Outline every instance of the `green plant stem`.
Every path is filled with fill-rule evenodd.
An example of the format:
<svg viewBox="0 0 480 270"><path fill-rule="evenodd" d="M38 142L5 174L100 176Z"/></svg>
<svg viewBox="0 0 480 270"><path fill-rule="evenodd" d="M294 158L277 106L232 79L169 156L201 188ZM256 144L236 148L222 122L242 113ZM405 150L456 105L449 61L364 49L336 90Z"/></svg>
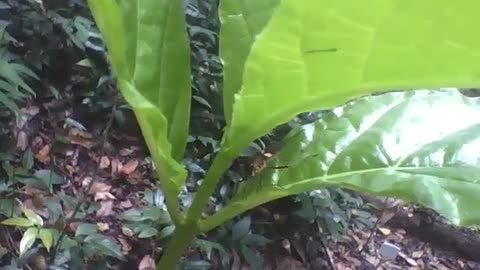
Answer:
<svg viewBox="0 0 480 270"><path fill-rule="evenodd" d="M248 203L230 203L220 210L215 213L204 220L199 221L198 228L199 232L206 232L222 224L226 221L242 213L247 211L252 208L267 202L280 198L284 197L289 195L289 193L283 190L279 190L275 192L271 191L264 192L263 190L257 190L256 193L249 197Z"/></svg>
<svg viewBox="0 0 480 270"><path fill-rule="evenodd" d="M231 163L234 158L230 156L227 152L221 150L214 159L213 163L209 169L206 175L195 196L192 204L188 211L186 218L186 223L192 222L199 223L204 209L207 204L210 197L213 193L216 187L216 186L224 172L228 169Z"/></svg>
<svg viewBox="0 0 480 270"><path fill-rule="evenodd" d="M208 201L223 173L230 165L233 158L224 151L220 151L214 159L213 163L207 173L201 186L200 186L191 206L183 223L178 225L157 267L157 270L176 269L180 257L190 244L199 230L199 224L204 209Z"/></svg>
<svg viewBox="0 0 480 270"><path fill-rule="evenodd" d="M189 246L193 240L197 232L196 223L190 223L188 224L181 224L176 228L173 236L169 242L167 248L163 254L157 266L156 270L171 270L178 269L178 264L183 253Z"/></svg>

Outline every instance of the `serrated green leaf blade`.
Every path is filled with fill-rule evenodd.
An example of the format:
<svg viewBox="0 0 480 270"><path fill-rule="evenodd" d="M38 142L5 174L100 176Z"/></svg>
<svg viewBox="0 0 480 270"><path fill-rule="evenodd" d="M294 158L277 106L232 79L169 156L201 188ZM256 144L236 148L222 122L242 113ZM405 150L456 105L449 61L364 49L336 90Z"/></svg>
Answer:
<svg viewBox="0 0 480 270"><path fill-rule="evenodd" d="M283 0L274 10L270 20L256 37L245 62L241 86L235 98L232 118L226 136L225 147L233 154L238 154L253 140L265 134L277 125L287 122L299 113L319 109L327 109L340 105L353 98L378 91L401 89L411 89L445 87L477 87L480 83L480 30L469 26L474 24L474 11L480 8L479 1L469 0L459 3L446 0L403 1L393 0L345 1L337 0ZM247 23L243 12L237 12L235 22L239 25ZM264 12L259 10L255 14Z"/></svg>
<svg viewBox="0 0 480 270"><path fill-rule="evenodd" d="M230 218L246 210L274 199L332 185L388 196L397 197L433 208L456 224L468 225L480 223L480 213L478 209L480 189L480 154L476 150L480 145L480 99L468 99L455 91L413 91L404 93L400 92L362 98L335 109L315 123L303 127L299 133L293 134L287 139L286 146L263 172L245 183L225 208L206 221L205 228L210 228L221 220ZM274 169L279 166L287 166L287 169Z"/></svg>

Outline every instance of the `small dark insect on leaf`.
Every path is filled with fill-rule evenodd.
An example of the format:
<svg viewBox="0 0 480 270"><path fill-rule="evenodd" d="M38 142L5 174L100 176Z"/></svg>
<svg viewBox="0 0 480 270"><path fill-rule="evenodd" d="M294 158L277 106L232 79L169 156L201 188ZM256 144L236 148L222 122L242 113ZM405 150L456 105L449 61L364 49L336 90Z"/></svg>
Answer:
<svg viewBox="0 0 480 270"><path fill-rule="evenodd" d="M305 54L319 53L330 52L336 52L339 50L336 48L329 48L327 49L318 49L306 51Z"/></svg>

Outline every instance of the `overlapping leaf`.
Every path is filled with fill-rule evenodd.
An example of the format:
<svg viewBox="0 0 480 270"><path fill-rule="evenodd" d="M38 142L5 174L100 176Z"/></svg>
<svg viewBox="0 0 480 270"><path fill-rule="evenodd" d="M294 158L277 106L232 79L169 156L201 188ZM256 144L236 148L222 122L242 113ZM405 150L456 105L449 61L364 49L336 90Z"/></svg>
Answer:
<svg viewBox="0 0 480 270"><path fill-rule="evenodd" d="M446 87L474 87L480 85L480 29L470 26L475 24L475 11L480 9L480 2L473 0L454 2L446 0L433 0L411 1L387 0L349 1L335 0L282 0L273 13L268 23L248 19L266 12L263 10L249 10L244 8L231 15L229 29L241 29L245 24L251 29L256 29L253 43L244 66L242 82L234 101L232 118L227 133L225 147L233 154L237 154L252 140L267 133L274 127L287 121L301 112L334 107L354 98L374 91ZM243 61L226 56L227 48L223 48L225 65L225 74L234 73L239 67L235 61ZM220 37L232 39L223 42L223 46L229 46L235 42L235 36L224 34ZM240 3L242 7L259 0L231 1L224 1ZM242 33L236 37L237 43L246 38ZM264 25L262 31L256 31Z"/></svg>
<svg viewBox="0 0 480 270"><path fill-rule="evenodd" d="M273 12L274 8L278 6L280 0L242 0L238 1L220 1L220 17L222 24L220 31L221 38L220 41L220 53L224 62L224 82L223 91L225 116L228 123L231 121L232 108L234 101L234 96L241 88L245 62L252 46L257 36L268 22Z"/></svg>
<svg viewBox="0 0 480 270"><path fill-rule="evenodd" d="M480 213L477 206L480 202L480 154L478 150L480 146L480 99L468 99L455 91L419 91L391 93L362 98L335 109L320 120L303 128L289 137L285 147L265 171L245 184L224 209L208 219L202 226L206 229L251 208L274 199L332 185L415 201L435 209L457 224L478 224L480 220ZM288 166L288 169L274 169L279 166Z"/></svg>
<svg viewBox="0 0 480 270"><path fill-rule="evenodd" d="M88 0L96 21L105 39L122 94L134 110L151 153L166 189L167 202L176 200L179 188L185 179L185 171L178 161L182 158L188 132L190 105L190 83L189 50L186 34L184 13L180 1L172 0Z"/></svg>

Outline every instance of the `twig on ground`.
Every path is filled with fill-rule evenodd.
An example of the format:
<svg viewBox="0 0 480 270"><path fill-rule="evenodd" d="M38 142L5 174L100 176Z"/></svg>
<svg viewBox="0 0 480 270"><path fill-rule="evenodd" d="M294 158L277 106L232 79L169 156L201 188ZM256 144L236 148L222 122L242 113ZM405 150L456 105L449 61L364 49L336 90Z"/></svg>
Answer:
<svg viewBox="0 0 480 270"><path fill-rule="evenodd" d="M325 253L328 259L328 262L330 266L330 269L335 270L336 270L336 268L334 260L330 250L328 247L328 245L326 240L321 233L320 234L320 241L321 243ZM319 232L322 232L321 231L320 225L317 221L316 223L319 228Z"/></svg>

